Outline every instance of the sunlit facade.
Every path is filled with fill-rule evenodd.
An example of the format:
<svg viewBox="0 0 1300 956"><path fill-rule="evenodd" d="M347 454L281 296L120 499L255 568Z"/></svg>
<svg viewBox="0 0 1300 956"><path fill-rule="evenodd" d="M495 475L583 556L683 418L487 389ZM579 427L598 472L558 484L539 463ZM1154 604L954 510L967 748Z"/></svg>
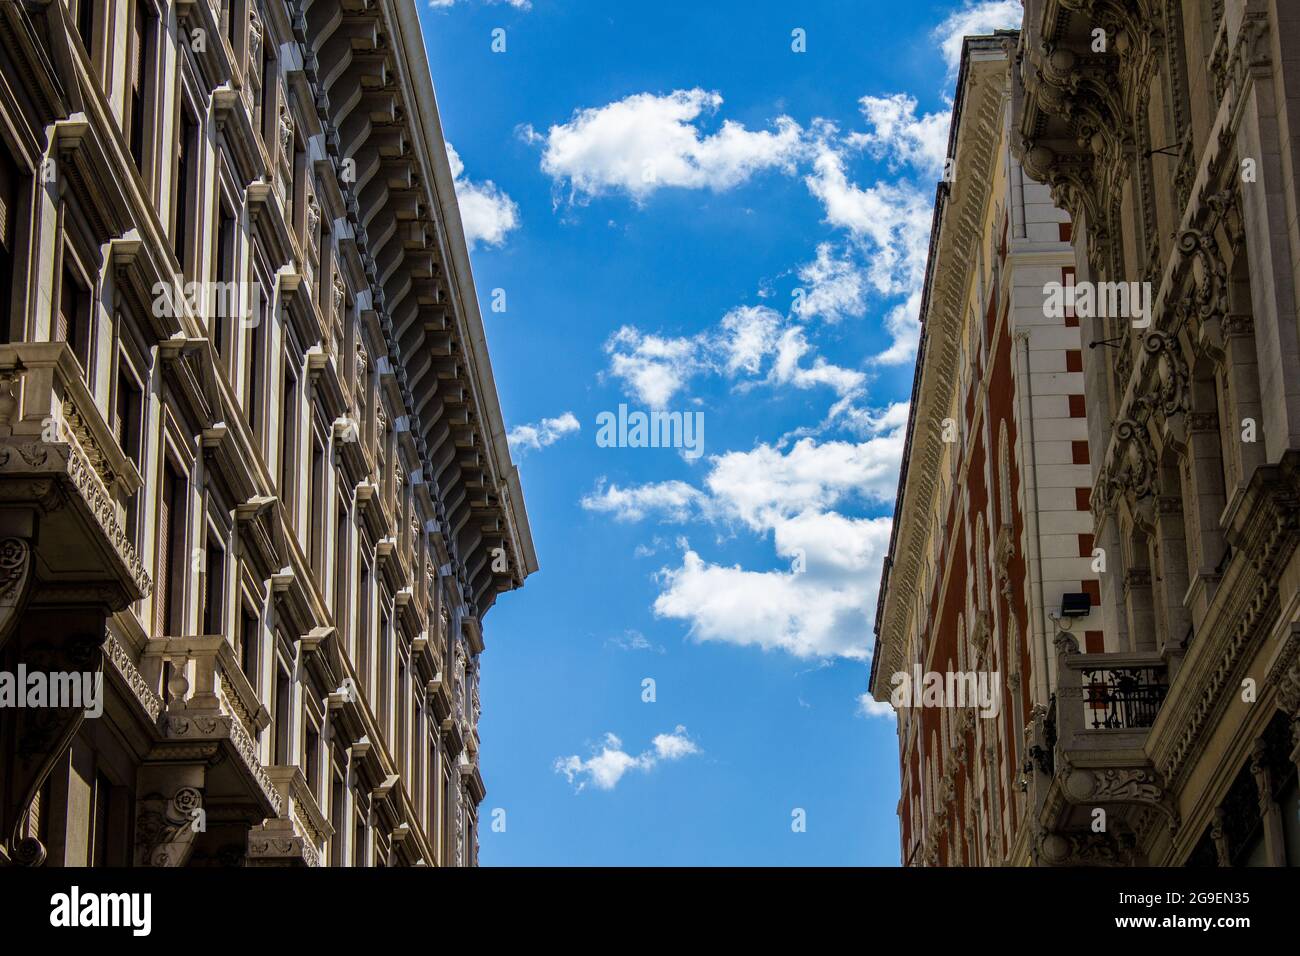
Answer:
<svg viewBox="0 0 1300 956"><path fill-rule="evenodd" d="M519 587L537 565L517 472L510 458L414 2L410 0L61 0L0 4L0 435L0 670L102 674L102 715L53 705L0 710L0 855L18 865L474 865L484 784L479 768L479 674L483 618L501 592Z"/></svg>

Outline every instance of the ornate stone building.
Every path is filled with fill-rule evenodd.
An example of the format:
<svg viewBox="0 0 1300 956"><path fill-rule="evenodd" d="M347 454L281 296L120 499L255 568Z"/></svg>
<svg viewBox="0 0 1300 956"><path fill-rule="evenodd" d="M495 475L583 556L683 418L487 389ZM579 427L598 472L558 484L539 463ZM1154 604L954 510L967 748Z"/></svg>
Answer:
<svg viewBox="0 0 1300 956"><path fill-rule="evenodd" d="M1096 287L1126 282L1150 304L1142 315L1106 313L1082 322L1089 450L1096 471L1090 499L1094 539L1107 555L1099 608L1110 642L1105 655L1085 655L1074 633L1056 635L1058 682L1054 697L1033 715L1029 790L1033 857L1043 863L1143 863L1179 865L1300 865L1300 811L1296 785L1300 748L1300 204L1300 5L1288 0L1028 0L1015 71L1015 149L1030 174L1051 185L1053 199L1073 218L1077 278Z"/></svg>
<svg viewBox="0 0 1300 956"><path fill-rule="evenodd" d="M903 863L910 865L996 865L1028 857L1032 831L1022 768L1028 757L1023 731L1032 711L1049 700L1057 678L1050 640L1063 603L1075 604L1071 625L1093 652L1116 649L1093 608L1099 597L1087 500L1091 485L1079 322L1068 308L1055 313L1044 308L1044 289L1068 283L1074 270L1068 217L1053 205L1047 188L1027 177L1011 150L1010 69L1016 33L965 39L948 148L954 175L939 185L921 310L922 332L889 555L886 559L878 603L871 689L876 700L890 701L905 677L915 688L923 675L972 675L988 684L992 707L954 706L952 699L897 707L902 792L899 807Z"/></svg>
<svg viewBox="0 0 1300 956"><path fill-rule="evenodd" d="M508 450L414 2L409 0L6 0L0 3L0 673L94 674L102 713L60 697L0 707L0 863L28 865L473 865L477 853L479 669L483 618L500 592L518 587L537 566L519 481Z"/></svg>

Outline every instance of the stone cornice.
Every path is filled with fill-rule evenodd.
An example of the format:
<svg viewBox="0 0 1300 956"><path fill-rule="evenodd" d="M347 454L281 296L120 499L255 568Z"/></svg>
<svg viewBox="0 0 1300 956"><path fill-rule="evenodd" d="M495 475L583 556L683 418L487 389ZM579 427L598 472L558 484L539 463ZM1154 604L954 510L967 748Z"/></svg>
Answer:
<svg viewBox="0 0 1300 956"><path fill-rule="evenodd" d="M939 188L922 310L923 346L919 351L908 429L908 442L894 522L895 528L886 577L882 587L871 687L876 700L885 700L889 692L888 675L901 670L907 620L925 562L924 552L930 533L929 516L940 477L943 453L940 422L947 414L957 379L960 329L963 323L977 245L984 241L983 224L1002 128L1000 121L1008 66L1006 56L971 57L971 39L963 52L963 66L948 153L956 159L957 180L951 189ZM981 38L987 44L1001 44L1001 40Z"/></svg>

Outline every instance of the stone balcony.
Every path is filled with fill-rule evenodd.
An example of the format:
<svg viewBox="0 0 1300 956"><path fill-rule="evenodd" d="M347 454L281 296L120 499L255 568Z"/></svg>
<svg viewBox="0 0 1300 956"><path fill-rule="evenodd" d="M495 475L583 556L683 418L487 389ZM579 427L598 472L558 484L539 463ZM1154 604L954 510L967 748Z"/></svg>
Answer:
<svg viewBox="0 0 1300 956"><path fill-rule="evenodd" d="M257 737L272 719L239 667L229 642L222 635L202 635L150 639L141 657L140 670L151 686L161 687L164 708L159 720L160 738L155 741L141 770L140 803L156 802L152 812L159 818L156 832L146 828L137 847L137 865L183 866L201 845L203 856L215 858L236 846L241 857L251 828L269 818L290 818L285 787L259 759ZM191 815L197 808L203 810L204 827L195 830L176 810L183 805Z"/></svg>
<svg viewBox="0 0 1300 956"><path fill-rule="evenodd" d="M1024 769L1036 831L1035 852L1040 863L1051 865L1130 865L1143 863L1140 848L1147 831L1162 820L1172 829L1178 828L1178 815L1164 783L1148 755L1148 739L1168 693L1169 677L1177 662L1160 653L1081 654L1074 636L1061 630L1056 637L1057 687L1050 708L1037 708L1028 729L1028 757Z"/></svg>
<svg viewBox="0 0 1300 956"><path fill-rule="evenodd" d="M151 593L152 584L124 527L127 501L141 488L142 477L118 444L86 384L81 367L71 348L64 342L0 344L0 510L6 515L2 537L27 540L28 559L19 570L26 578L18 590L56 604L93 604L119 611ZM38 569L30 555L37 535L41 541L41 561ZM10 606L7 617L20 615L21 607ZM0 618L0 634L7 623Z"/></svg>
<svg viewBox="0 0 1300 956"><path fill-rule="evenodd" d="M328 840L334 832L301 770L295 766L274 766L265 768L283 802L279 816L267 819L249 831L247 858L250 866L321 866Z"/></svg>

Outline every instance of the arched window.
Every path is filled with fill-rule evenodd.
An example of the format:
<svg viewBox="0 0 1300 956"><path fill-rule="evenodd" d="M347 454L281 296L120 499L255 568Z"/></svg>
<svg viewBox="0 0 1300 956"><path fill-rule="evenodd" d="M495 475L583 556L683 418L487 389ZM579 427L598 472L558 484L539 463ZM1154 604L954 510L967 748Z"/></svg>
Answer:
<svg viewBox="0 0 1300 956"><path fill-rule="evenodd" d="M989 579L988 560L984 518L981 513L976 520L975 546L976 596L976 606L978 611L983 612L989 609Z"/></svg>
<svg viewBox="0 0 1300 956"><path fill-rule="evenodd" d="M1010 527L1012 523L1010 450L1006 419L1002 419L999 423L998 434L998 454L999 510L998 519L1002 527Z"/></svg>

